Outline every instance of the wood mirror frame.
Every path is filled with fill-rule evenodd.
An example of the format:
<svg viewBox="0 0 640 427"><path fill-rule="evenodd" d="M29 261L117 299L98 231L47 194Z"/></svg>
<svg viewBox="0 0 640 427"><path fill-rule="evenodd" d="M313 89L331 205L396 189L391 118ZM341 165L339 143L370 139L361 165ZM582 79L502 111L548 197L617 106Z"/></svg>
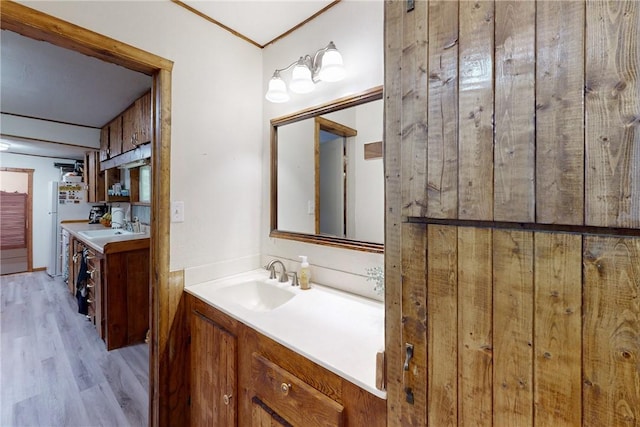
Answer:
<svg viewBox="0 0 640 427"><path fill-rule="evenodd" d="M271 143L270 148L271 156L270 175L271 179L270 186L270 202L271 206L270 213L270 237L279 238L342 248L377 253L384 253L384 244L361 241L338 237L279 230L277 222L278 216L278 138L277 131L278 127L347 108L356 106L383 98L383 86L378 86L358 94L342 98L288 115L270 120L271 127L270 132Z"/></svg>

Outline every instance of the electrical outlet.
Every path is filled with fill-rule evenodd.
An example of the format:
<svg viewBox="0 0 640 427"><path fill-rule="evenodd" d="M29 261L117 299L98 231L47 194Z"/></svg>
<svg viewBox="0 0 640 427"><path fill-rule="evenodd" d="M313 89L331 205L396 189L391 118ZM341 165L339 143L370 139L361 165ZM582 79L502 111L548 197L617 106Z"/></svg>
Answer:
<svg viewBox="0 0 640 427"><path fill-rule="evenodd" d="M171 202L171 221L175 223L178 222L184 222L184 202L182 201L175 201Z"/></svg>

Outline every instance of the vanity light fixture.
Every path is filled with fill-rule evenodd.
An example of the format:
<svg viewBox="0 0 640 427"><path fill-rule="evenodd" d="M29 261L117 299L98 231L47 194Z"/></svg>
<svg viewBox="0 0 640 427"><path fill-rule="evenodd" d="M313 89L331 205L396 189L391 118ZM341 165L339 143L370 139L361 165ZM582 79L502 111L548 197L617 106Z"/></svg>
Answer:
<svg viewBox="0 0 640 427"><path fill-rule="evenodd" d="M5 142L0 142L0 151L6 151L10 148L10 144Z"/></svg>
<svg viewBox="0 0 640 427"><path fill-rule="evenodd" d="M289 70L293 67L292 76L289 87L293 92L301 94L312 92L317 81L335 82L341 80L347 74L343 65L342 57L332 40L327 46L315 52L314 56L308 55L302 56L288 66L282 69L276 69L272 77L269 82L268 89L265 97L268 101L276 103L282 103L288 101L290 97L287 91L287 86L279 73Z"/></svg>

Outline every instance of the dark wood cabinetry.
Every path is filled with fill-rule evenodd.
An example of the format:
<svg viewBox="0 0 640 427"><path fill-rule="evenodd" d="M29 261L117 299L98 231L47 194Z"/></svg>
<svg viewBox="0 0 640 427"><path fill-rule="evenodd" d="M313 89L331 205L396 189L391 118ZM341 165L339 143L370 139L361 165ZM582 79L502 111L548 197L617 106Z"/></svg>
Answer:
<svg viewBox="0 0 640 427"><path fill-rule="evenodd" d="M151 93L149 92L141 97L122 114L122 126L123 130L122 135L122 153L135 149L139 145L149 142L151 138Z"/></svg>
<svg viewBox="0 0 640 427"><path fill-rule="evenodd" d="M88 279L87 283L88 297L88 316L94 324L99 335L105 342L107 349L109 350L144 341L149 325L149 298L150 264L148 239L142 239L120 242L118 251L108 245L103 253L97 251L80 239L74 236L70 241L71 255L69 269L69 291L75 295L75 285L80 269L81 257L86 250Z"/></svg>
<svg viewBox="0 0 640 427"><path fill-rule="evenodd" d="M190 323L191 331L191 417L192 425L203 426L236 426L237 398L237 370L236 366L237 352L237 337L219 325L196 308L192 312Z"/></svg>
<svg viewBox="0 0 640 427"><path fill-rule="evenodd" d="M308 427L319 426L358 426L381 427L386 425L386 410L385 401L349 382L311 361L219 311L196 297L186 293L191 341L190 350L190 374L191 426L251 426L258 427L291 425Z"/></svg>
<svg viewBox="0 0 640 427"><path fill-rule="evenodd" d="M108 125L109 131L109 148L108 150L109 154L108 158L113 158L121 154L123 151L122 139L123 135L122 136L123 126L122 128L123 121L122 116L118 116Z"/></svg>

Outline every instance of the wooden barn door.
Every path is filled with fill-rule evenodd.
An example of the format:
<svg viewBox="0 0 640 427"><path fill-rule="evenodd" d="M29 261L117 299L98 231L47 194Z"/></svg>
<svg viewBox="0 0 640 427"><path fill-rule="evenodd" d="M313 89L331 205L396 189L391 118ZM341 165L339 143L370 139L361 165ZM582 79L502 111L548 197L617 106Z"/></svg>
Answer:
<svg viewBox="0 0 640 427"><path fill-rule="evenodd" d="M32 271L31 225L32 219L32 189L33 169L1 168L0 173L2 178L0 182L0 271L1 275Z"/></svg>

